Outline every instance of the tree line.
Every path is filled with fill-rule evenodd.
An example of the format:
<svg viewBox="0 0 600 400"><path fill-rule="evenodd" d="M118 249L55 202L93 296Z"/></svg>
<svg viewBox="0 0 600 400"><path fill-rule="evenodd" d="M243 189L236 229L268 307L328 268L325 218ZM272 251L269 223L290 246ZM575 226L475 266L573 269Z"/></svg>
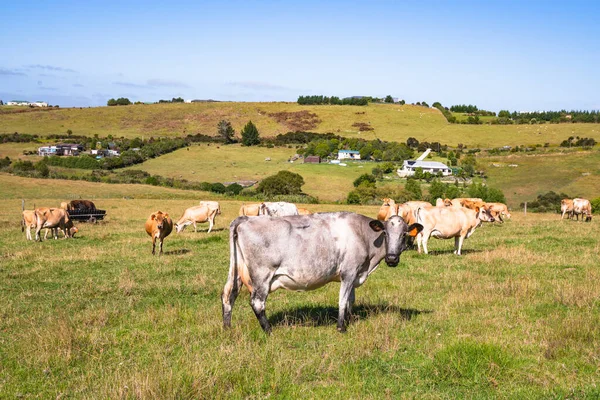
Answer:
<svg viewBox="0 0 600 400"><path fill-rule="evenodd" d="M353 105L364 106L368 105L368 101L367 97L350 97L341 99L335 95L330 97L321 95L313 95L311 96L299 96L297 102L298 104L303 105Z"/></svg>

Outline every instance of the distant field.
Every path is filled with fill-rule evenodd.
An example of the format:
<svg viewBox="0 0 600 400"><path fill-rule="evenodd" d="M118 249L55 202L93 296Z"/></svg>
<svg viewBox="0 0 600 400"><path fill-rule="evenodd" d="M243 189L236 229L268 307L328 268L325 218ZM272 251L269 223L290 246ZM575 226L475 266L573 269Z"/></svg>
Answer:
<svg viewBox="0 0 600 400"><path fill-rule="evenodd" d="M36 150L41 145L36 143L0 143L0 158L8 157L12 159L21 158L25 158L33 161L39 159L38 157L28 156L24 156L23 153L24 149L30 151Z"/></svg>
<svg viewBox="0 0 600 400"><path fill-rule="evenodd" d="M429 257L410 250L403 254L398 268L379 267L356 293L354 318L345 336L335 330L339 285L334 283L309 293L278 291L269 296L266 312L274 329L271 337L264 336L248 303L248 291L244 289L234 307L232 330L222 331L220 295L226 278L229 258L227 225L237 214L240 202L221 200L223 214L217 218L215 231L207 235L205 224L197 234L190 229L167 238L163 257L150 256L151 243L142 226L150 212L160 209L176 217L205 194L136 185L105 185L82 182L34 180L0 174L0 299L0 397L13 398L368 398L456 399L460 398L585 399L599 398L600 368L600 275L598 268L600 233L597 223L558 222L556 215L513 214L513 219L503 225L484 225L465 241L463 257L452 255L453 240L431 240ZM72 196L94 197L98 206L109 211L105 222L95 225L81 224L76 239L28 243L20 229L20 198L25 197L28 205L56 205ZM374 216L378 207L356 207L341 205L313 205L312 211L350 210Z"/></svg>
<svg viewBox="0 0 600 400"><path fill-rule="evenodd" d="M222 182L244 180L260 180L281 170L288 170L302 175L306 183L303 187L304 192L327 201L345 200L349 191L353 189L353 181L362 174L368 173L378 164L369 162L361 163L349 163L346 167L329 164L305 164L301 162L290 163L286 161L296 153L296 149L255 147L246 148L239 145L218 146L212 145L199 145L179 150L174 152L128 168L139 169L152 173L169 177L182 178L194 181ZM269 157L272 161L264 161Z"/></svg>
<svg viewBox="0 0 600 400"><path fill-rule="evenodd" d="M499 188L503 190L510 205L516 208L521 202L534 200L537 195L551 190L558 193L563 192L571 196L592 199L600 197L600 150L594 150L585 152L541 154L531 155L515 155L486 157L478 158L478 162L486 168L488 177L487 182L490 186ZM511 164L516 164L518 167L507 167ZM493 164L500 165L494 168Z"/></svg>
<svg viewBox="0 0 600 400"><path fill-rule="evenodd" d="M475 125L449 124L437 109L409 105L371 104L367 106L302 106L295 103L243 103L224 102L214 103L135 105L129 106L60 109L45 112L35 111L18 113L0 112L0 133L18 132L45 135L65 132L70 128L74 134L125 137L176 136L199 133L215 135L217 122L223 119L230 120L238 135L249 119L255 123L263 136L267 137L299 129L291 121L299 122L293 115L287 122L271 114L307 112L315 114L319 122L313 126L309 124L305 130L317 132L331 132L347 137L405 142L408 137L415 137L421 141L436 141L454 146L461 143L471 147L487 148L508 145L528 145L549 143L557 144L570 136L593 137L600 142L600 124L491 125ZM354 123L365 123L375 130L360 132Z"/></svg>

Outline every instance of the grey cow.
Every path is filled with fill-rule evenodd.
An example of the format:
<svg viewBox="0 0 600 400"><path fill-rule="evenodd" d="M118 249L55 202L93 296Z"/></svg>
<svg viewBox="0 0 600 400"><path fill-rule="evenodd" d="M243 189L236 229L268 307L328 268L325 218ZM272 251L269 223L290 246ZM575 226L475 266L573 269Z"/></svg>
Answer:
<svg viewBox="0 0 600 400"><path fill-rule="evenodd" d="M397 266L400 255L406 248L405 237L415 236L424 228L419 224L407 225L400 217L394 216L384 223L362 215L345 212L312 214L304 216L264 217L252 218L243 216L236 219L230 224L230 271L222 294L223 322L225 328L230 327L232 308L243 282L250 292L250 304L264 332L270 333L271 329L265 313L265 303L269 293L281 288L296 291L314 290L332 281L341 282L339 301L338 331L345 332L348 318L355 299L355 288L360 287L384 258L389 266Z"/></svg>

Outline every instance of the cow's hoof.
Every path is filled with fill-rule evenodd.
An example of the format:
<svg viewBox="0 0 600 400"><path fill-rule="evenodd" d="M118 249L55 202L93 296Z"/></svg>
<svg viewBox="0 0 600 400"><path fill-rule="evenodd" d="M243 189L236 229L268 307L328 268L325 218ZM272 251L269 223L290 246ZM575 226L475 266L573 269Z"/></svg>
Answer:
<svg viewBox="0 0 600 400"><path fill-rule="evenodd" d="M337 329L339 333L341 333L345 334L347 331L348 330L344 327L338 327Z"/></svg>

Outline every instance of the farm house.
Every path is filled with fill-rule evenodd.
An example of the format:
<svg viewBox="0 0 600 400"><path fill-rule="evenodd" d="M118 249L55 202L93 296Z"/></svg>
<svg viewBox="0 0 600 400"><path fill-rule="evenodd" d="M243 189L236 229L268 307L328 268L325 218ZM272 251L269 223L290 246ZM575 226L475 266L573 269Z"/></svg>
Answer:
<svg viewBox="0 0 600 400"><path fill-rule="evenodd" d="M360 152L355 150L339 150L338 153L338 160L347 159L360 160Z"/></svg>
<svg viewBox="0 0 600 400"><path fill-rule="evenodd" d="M423 172L428 172L436 175L440 173L444 176L452 175L452 171L450 167L449 167L443 163L435 161L424 161L431 151L431 149L427 149L417 160L408 160L404 161L402 168L397 170L398 175L401 177L406 177L411 176L415 174L417 168L421 168Z"/></svg>

